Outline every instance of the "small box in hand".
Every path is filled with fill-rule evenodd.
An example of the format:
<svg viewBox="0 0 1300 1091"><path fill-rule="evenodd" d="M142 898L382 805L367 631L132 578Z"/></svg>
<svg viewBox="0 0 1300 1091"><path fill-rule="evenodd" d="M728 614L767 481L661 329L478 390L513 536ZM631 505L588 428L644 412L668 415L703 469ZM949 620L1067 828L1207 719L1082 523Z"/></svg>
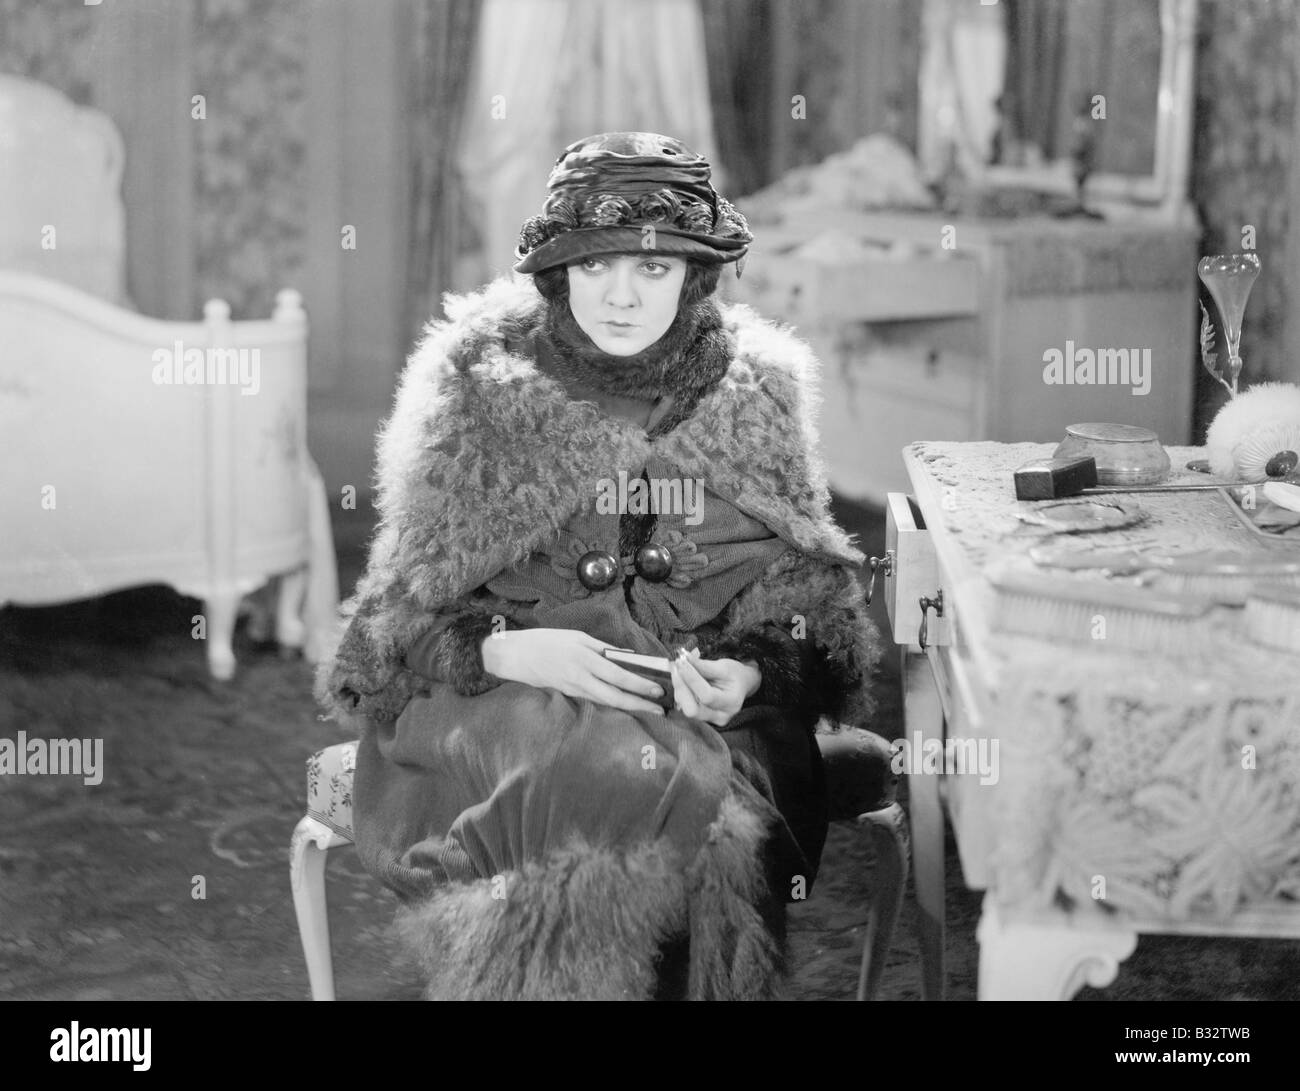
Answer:
<svg viewBox="0 0 1300 1091"><path fill-rule="evenodd" d="M648 697L670 712L675 706L675 698L669 660L663 657L650 656L619 649L607 648L601 653L608 659L623 668L659 684L662 690L662 696L657 699Z"/></svg>
<svg viewBox="0 0 1300 1091"><path fill-rule="evenodd" d="M1080 495L1084 489L1097 486L1098 480L1095 457L1090 456L1069 458L1052 458L1029 463L1016 470L1014 476L1017 500L1047 500Z"/></svg>

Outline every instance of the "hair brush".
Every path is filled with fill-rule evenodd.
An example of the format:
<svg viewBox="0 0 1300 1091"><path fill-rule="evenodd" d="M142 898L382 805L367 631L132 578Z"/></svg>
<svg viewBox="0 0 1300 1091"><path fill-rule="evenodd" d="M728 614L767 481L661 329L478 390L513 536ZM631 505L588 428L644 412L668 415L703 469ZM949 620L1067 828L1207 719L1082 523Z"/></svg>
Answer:
<svg viewBox="0 0 1300 1091"><path fill-rule="evenodd" d="M1206 616L1215 605L1212 599L1095 582L1074 583L1046 576L1010 574L990 580L997 596L992 625L1000 631L1060 642L1104 645L1137 651L1179 655L1195 648L1209 648L1214 631L1206 623Z"/></svg>

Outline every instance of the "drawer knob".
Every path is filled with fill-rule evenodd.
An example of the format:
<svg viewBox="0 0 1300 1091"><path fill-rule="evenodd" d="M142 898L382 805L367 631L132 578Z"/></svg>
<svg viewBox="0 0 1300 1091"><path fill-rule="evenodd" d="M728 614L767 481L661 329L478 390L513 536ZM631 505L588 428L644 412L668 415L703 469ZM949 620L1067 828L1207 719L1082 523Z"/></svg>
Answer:
<svg viewBox="0 0 1300 1091"><path fill-rule="evenodd" d="M928 638L928 612L933 607L937 618L943 617L943 593L941 588L936 593L934 598L923 596L918 599L919 607L922 613L918 634L918 643L921 649L926 649Z"/></svg>
<svg viewBox="0 0 1300 1091"><path fill-rule="evenodd" d="M871 574L865 598L866 604L871 605L878 571L883 570L885 576L887 577L893 574L893 568L895 557L895 551L888 549L883 557L871 556L868 561Z"/></svg>

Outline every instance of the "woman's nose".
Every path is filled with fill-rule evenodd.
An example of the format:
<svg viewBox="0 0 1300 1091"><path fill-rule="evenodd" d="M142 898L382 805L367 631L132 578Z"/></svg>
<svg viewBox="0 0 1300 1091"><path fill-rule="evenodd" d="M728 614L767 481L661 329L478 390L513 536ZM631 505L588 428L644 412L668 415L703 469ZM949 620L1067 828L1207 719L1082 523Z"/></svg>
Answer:
<svg viewBox="0 0 1300 1091"><path fill-rule="evenodd" d="M606 295L606 301L611 305L617 307L624 307L635 306L637 299L632 270L625 264L620 262L614 265L608 280Z"/></svg>

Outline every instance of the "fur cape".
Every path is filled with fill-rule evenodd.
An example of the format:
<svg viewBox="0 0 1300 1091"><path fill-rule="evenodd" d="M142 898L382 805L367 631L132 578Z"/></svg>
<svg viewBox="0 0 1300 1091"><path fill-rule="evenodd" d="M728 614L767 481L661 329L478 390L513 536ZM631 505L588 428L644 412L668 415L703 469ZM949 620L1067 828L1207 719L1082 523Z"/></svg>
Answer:
<svg viewBox="0 0 1300 1091"><path fill-rule="evenodd" d="M336 654L319 668L317 694L328 716L364 730L367 721L394 720L424 681L404 667L404 654L444 610L511 614L511 605L474 596L484 582L550 541L616 467L635 465L652 447L794 547L733 601L724 618L723 639L745 637L772 623L815 641L825 655L837 689L851 697L834 712L857 723L873 710L866 682L880 654L879 636L868 618L853 570L864 556L829 515L829 494L812 421L819 394L816 360L807 344L742 304L721 305L724 329L734 349L728 370L683 423L653 440L627 422L604 417L593 402L570 400L559 383L512 349L542 322L546 306L529 279L502 277L475 293L444 298L447 320L431 322L400 379L393 412L380 430L375 491L379 520L365 575L343 610L344 632Z"/></svg>
<svg viewBox="0 0 1300 1091"><path fill-rule="evenodd" d="M655 437L568 394L521 351L545 314L545 304L529 280L500 279L476 294L446 297L447 321L432 323L409 361L379 440L376 501L380 517L366 572L344 610L345 633L333 659L322 664L316 692L329 716L357 727L371 776L389 775L375 741L429 683L405 667L406 650L448 613L511 615L512 604L482 589L491 578L549 544L574 513L588 507L599 481L655 452L773 531L790 547L727 606L702 649L743 646L776 627L810 641L826 665L816 687L840 696L819 698L845 719L863 718L871 709L866 683L880 651L853 569L863 556L830 517L828 491L813 432L817 363L807 345L742 305L720 306L729 358L725 371L684 421ZM784 901L765 876L764 853L772 807L742 773L732 768L717 816L694 857L683 860L665 839L614 848L573 842L509 875L507 898L486 878L450 882L406 902L399 917L403 935L428 974L430 998L648 997L654 985L660 944L674 937L689 936L688 996L695 999L770 997L781 977L784 947L770 915ZM358 849L385 821L378 798L366 832L358 816Z"/></svg>

